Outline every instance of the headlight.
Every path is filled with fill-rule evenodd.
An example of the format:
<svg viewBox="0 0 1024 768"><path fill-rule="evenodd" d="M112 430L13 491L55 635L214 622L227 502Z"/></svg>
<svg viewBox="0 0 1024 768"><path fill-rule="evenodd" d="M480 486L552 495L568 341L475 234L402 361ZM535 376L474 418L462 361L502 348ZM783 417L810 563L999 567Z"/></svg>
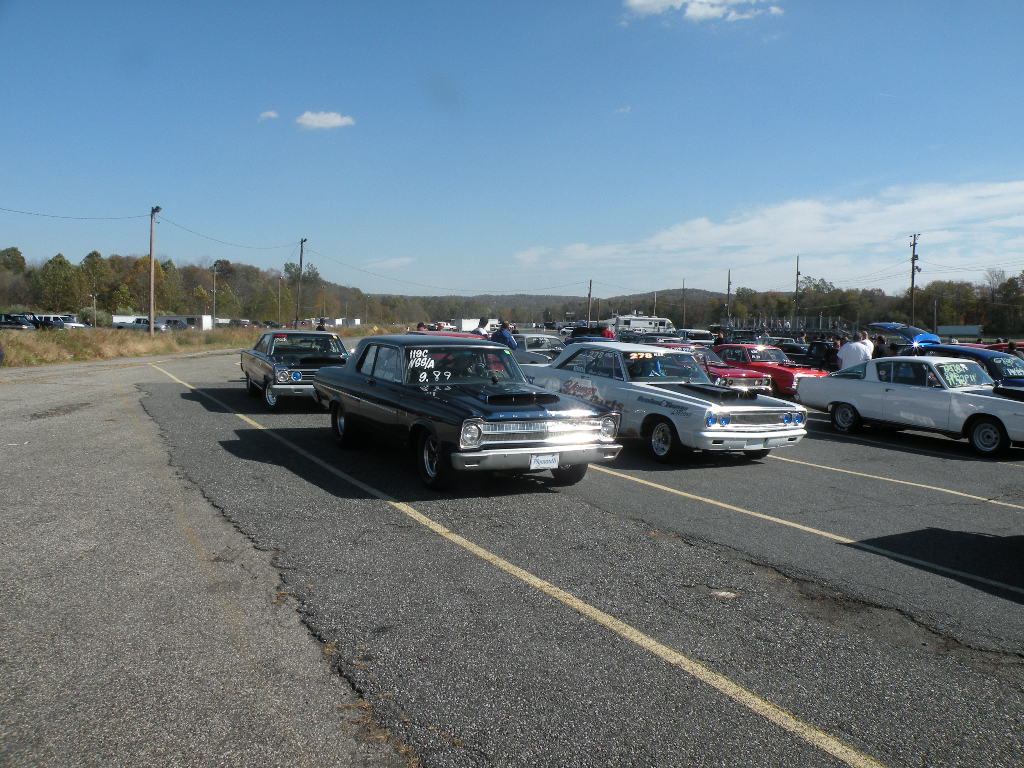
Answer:
<svg viewBox="0 0 1024 768"><path fill-rule="evenodd" d="M725 386L727 385L723 379L719 377L715 377L713 384L720 386Z"/></svg>
<svg viewBox="0 0 1024 768"><path fill-rule="evenodd" d="M707 427L713 427L717 422L717 417L714 413L707 415L706 422Z"/></svg>
<svg viewBox="0 0 1024 768"><path fill-rule="evenodd" d="M460 447L465 448L470 448L479 446L482 440L483 433L481 421L477 420L468 420L463 423L460 435Z"/></svg>
<svg viewBox="0 0 1024 768"><path fill-rule="evenodd" d="M291 374L289 370L285 369L277 372L276 379L278 383L285 383L289 381Z"/></svg>
<svg viewBox="0 0 1024 768"><path fill-rule="evenodd" d="M607 416L602 419L600 433L602 438L613 439L617 433L618 425L618 419L613 416Z"/></svg>
<svg viewBox="0 0 1024 768"><path fill-rule="evenodd" d="M722 426L728 426L731 421L731 416L728 414L721 414L719 417L719 424Z"/></svg>
<svg viewBox="0 0 1024 768"><path fill-rule="evenodd" d="M793 423L796 425L800 425L804 422L805 418L804 414L801 412L796 412L793 416Z"/></svg>
<svg viewBox="0 0 1024 768"><path fill-rule="evenodd" d="M793 414L789 413L785 413L782 418L783 424L789 425L793 420Z"/></svg>

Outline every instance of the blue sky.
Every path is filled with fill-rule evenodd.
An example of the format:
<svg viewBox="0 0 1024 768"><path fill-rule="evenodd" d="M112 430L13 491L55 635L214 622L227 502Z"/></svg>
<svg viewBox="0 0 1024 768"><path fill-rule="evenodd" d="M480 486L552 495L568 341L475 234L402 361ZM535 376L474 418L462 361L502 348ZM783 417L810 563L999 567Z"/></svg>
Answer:
<svg viewBox="0 0 1024 768"><path fill-rule="evenodd" d="M803 273L849 286L904 291L909 283L909 234L920 233L921 279L984 279L986 269L1024 270L1023 4L1016 0L823 2L811 0L592 0L293 2L77 2L0 0L0 47L5 53L0 89L0 208L70 217L143 217L135 219L59 219L0 211L0 247L18 246L30 262L41 263L59 251L75 262L89 252L136 254L148 251L149 207L162 205L156 252L181 264L207 264L218 258L276 268L297 258L299 237L308 238L306 255L327 279L377 293L586 293L589 278L598 297L687 286L724 291L729 268L734 286L791 291L797 253Z"/></svg>

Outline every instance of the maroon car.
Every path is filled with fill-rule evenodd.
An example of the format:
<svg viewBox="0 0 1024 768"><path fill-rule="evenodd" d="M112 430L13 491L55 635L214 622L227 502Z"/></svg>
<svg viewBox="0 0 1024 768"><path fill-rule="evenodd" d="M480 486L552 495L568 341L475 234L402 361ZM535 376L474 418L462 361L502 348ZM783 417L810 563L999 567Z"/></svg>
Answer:
<svg viewBox="0 0 1024 768"><path fill-rule="evenodd" d="M731 366L720 358L713 350L701 345L673 342L655 342L652 346L666 347L688 352L694 356L701 364L712 383L732 388L760 393L770 393L772 389L772 381L769 376L758 372L739 368Z"/></svg>

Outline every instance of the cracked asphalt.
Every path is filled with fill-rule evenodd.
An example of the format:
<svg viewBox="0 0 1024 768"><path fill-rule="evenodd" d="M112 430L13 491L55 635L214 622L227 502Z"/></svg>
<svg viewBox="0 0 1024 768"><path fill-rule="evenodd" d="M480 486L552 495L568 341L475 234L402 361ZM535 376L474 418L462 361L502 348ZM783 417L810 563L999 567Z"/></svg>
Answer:
<svg viewBox="0 0 1024 768"><path fill-rule="evenodd" d="M4 452L3 666L0 764L38 765L807 766L1021 766L1024 752L1024 450L999 463L975 459L963 443L910 433L866 433L856 440L834 437L819 417L801 445L755 463L727 457L664 468L631 447L605 473L593 467L579 486L557 489L536 478L469 479L448 496L425 492L394 448L374 442L355 452L335 448L322 410L301 401L270 414L244 394L235 354L169 359L157 364L193 390L146 363L0 370L0 445ZM846 761L651 652L641 644L427 528L415 516L348 482L320 461L377 489L469 541L777 707L810 732L853 748Z"/></svg>

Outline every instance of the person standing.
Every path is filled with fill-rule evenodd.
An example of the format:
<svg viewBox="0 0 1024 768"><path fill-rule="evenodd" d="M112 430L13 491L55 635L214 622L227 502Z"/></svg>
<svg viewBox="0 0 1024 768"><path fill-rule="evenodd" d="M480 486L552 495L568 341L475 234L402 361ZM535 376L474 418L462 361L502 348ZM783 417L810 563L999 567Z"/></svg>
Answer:
<svg viewBox="0 0 1024 768"><path fill-rule="evenodd" d="M485 317L480 318L477 328L472 332L485 338L489 337L488 336L488 319Z"/></svg>
<svg viewBox="0 0 1024 768"><path fill-rule="evenodd" d="M871 359L871 354L865 345L861 343L861 339L847 339L840 348L838 354L838 362L840 370L853 366Z"/></svg>
<svg viewBox="0 0 1024 768"><path fill-rule="evenodd" d="M607 325L602 325L602 337L614 339L615 338L615 334L611 327Z"/></svg>
<svg viewBox="0 0 1024 768"><path fill-rule="evenodd" d="M510 331L510 327L508 321L502 321L498 330L490 336L490 340L504 345L514 350L519 346Z"/></svg>

